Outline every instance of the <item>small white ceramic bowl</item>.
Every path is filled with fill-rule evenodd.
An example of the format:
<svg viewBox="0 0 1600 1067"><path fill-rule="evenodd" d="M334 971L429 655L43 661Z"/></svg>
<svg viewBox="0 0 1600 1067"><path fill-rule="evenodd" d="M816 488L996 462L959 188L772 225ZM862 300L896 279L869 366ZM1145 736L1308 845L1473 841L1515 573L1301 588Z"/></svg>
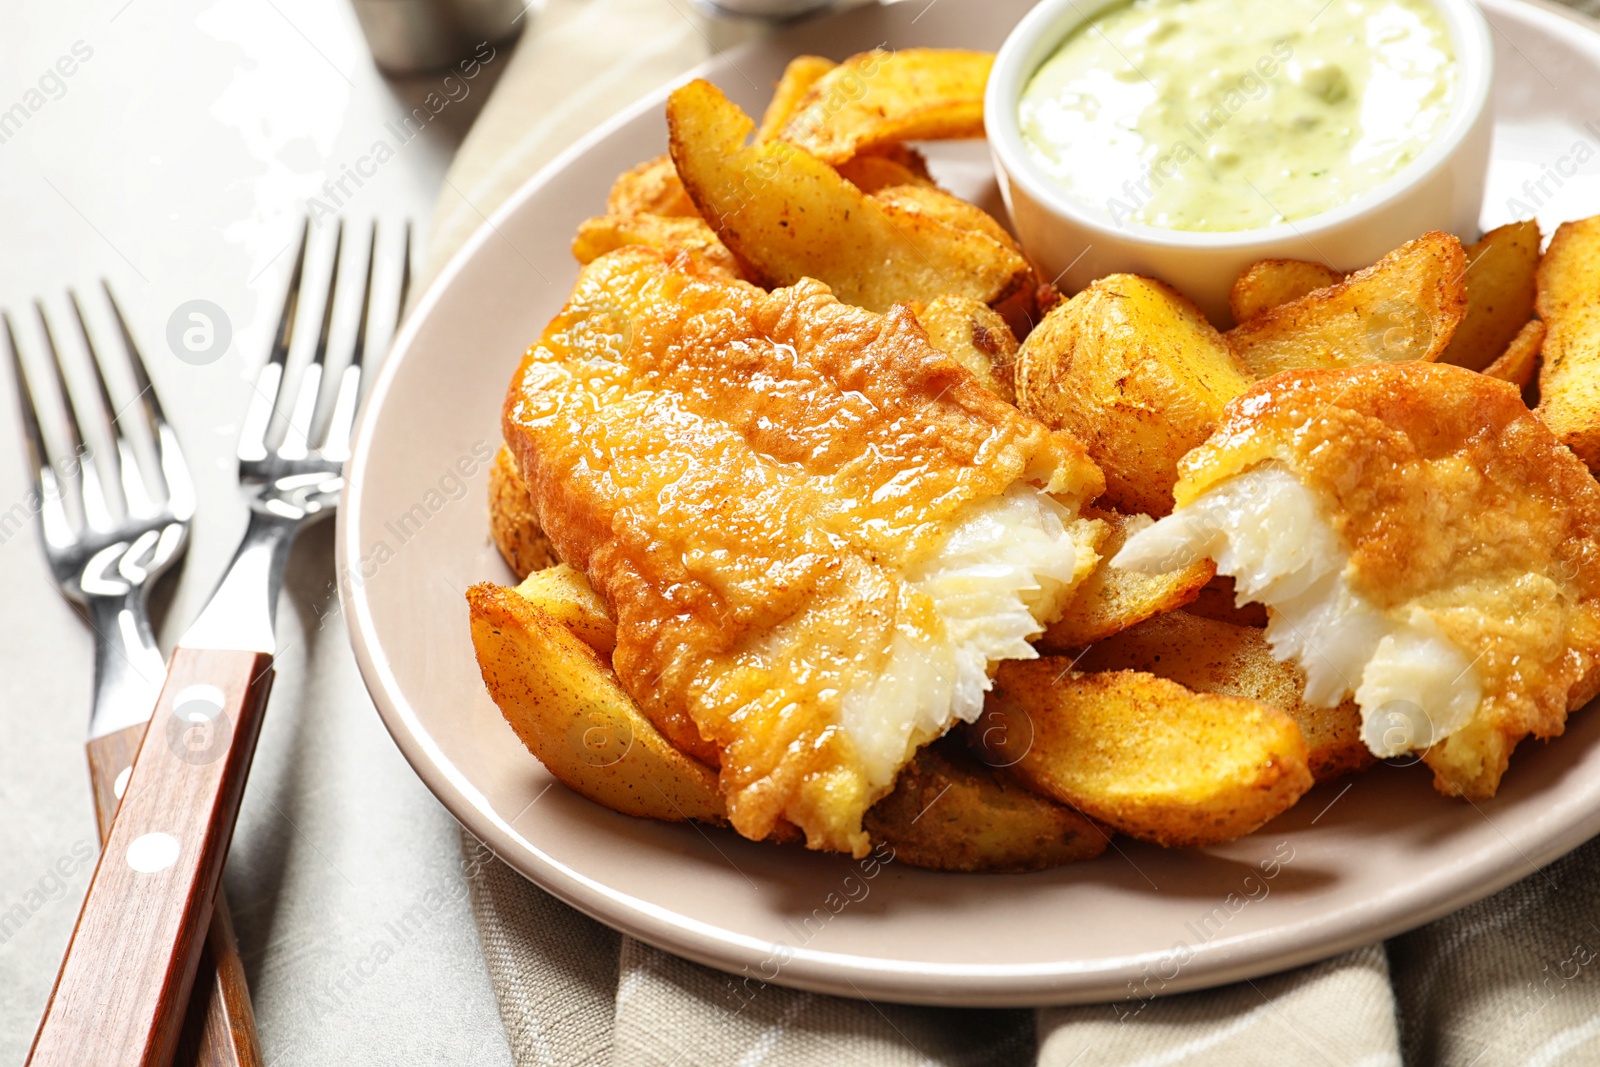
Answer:
<svg viewBox="0 0 1600 1067"><path fill-rule="evenodd" d="M1128 271L1161 279L1191 298L1218 326L1232 324L1227 300L1233 281L1244 268L1263 257L1319 260L1342 271L1365 267L1405 241L1433 229L1471 239L1477 234L1489 159L1492 119L1488 103L1493 74L1493 57L1488 24L1472 0L1431 0L1448 27L1456 56L1458 84L1455 107L1438 136L1414 162L1387 181L1332 211L1269 227L1227 232L1194 232L1164 229L1112 217L1074 198L1034 161L1022 138L1017 104L1030 78L1074 29L1121 0L1043 0L1016 26L997 55L986 90L985 124L1001 188L1018 235L1030 257L1067 295L1108 274Z"/></svg>

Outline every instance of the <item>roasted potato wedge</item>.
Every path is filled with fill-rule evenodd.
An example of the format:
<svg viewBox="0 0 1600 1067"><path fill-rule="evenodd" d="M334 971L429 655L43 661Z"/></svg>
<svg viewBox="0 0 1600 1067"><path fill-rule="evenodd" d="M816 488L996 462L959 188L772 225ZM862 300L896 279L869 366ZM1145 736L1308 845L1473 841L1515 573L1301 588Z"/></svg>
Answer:
<svg viewBox="0 0 1600 1067"><path fill-rule="evenodd" d="M1280 709L1241 697L1193 692L1175 682L1137 671L1077 674L1067 659L1007 661L997 673L995 689L969 735L984 762L1009 769L1021 782L1129 836L1167 846L1203 846L1231 840L1254 830L1289 807L1313 785L1305 742L1293 720Z"/></svg>
<svg viewBox="0 0 1600 1067"><path fill-rule="evenodd" d="M1332 709L1304 702L1305 675L1297 666L1275 659L1261 629L1199 617L1183 610L1149 619L1088 649L1076 664L1083 671L1144 671L1176 682L1193 691L1249 698L1285 711L1299 728L1307 746L1307 765L1318 782L1373 764L1375 759L1362 741L1360 710L1352 700Z"/></svg>
<svg viewBox="0 0 1600 1067"><path fill-rule="evenodd" d="M1091 509L1084 514L1107 523L1109 536L1095 549L1102 558L1096 570L1078 587L1062 617L1048 628L1036 644L1045 650L1067 652L1105 639L1157 615L1177 609L1197 598L1215 574L1215 563L1201 558L1162 575L1149 575L1112 566L1111 561L1127 539L1130 521L1147 518Z"/></svg>
<svg viewBox="0 0 1600 1067"><path fill-rule="evenodd" d="M1054 308L1021 346L1014 383L1020 408L1050 426L1074 433L1104 471L1108 485L1103 505L1124 512L1162 516L1170 512L1178 460L1211 435L1224 405L1253 384L1220 335L1193 304L1162 283L1131 275L1110 275Z"/></svg>
<svg viewBox="0 0 1600 1067"><path fill-rule="evenodd" d="M1540 257L1541 233L1535 219L1497 227L1464 251L1467 265L1465 281L1468 304L1466 315L1439 361L1482 371L1499 358L1532 317L1536 295L1536 273Z"/></svg>
<svg viewBox="0 0 1600 1067"><path fill-rule="evenodd" d="M500 552L519 581L536 571L552 566L558 562L553 548L540 527L532 501L511 452L502 445L490 470L489 483L491 536Z"/></svg>
<svg viewBox="0 0 1600 1067"><path fill-rule="evenodd" d="M925 164L919 169L895 156L870 153L857 156L835 167L838 173L864 193L871 194L891 187L909 185L934 186L933 181L927 175ZM917 161L920 157L907 150Z"/></svg>
<svg viewBox="0 0 1600 1067"><path fill-rule="evenodd" d="M929 302L942 295L966 296L989 304L1028 284L1032 272L1023 256L985 232L957 228L923 211L913 211L868 197L832 168L794 145L774 141L745 144L753 128L750 119L709 83L699 79L675 90L667 102L671 153L692 201L742 265L745 276L769 287L789 285L808 275L829 285L839 300L882 313L896 303Z"/></svg>
<svg viewBox="0 0 1600 1067"><path fill-rule="evenodd" d="M615 649L616 627L604 603L581 572L563 563L531 573L516 589L519 596L565 627L602 657L609 660Z"/></svg>
<svg viewBox="0 0 1600 1067"><path fill-rule="evenodd" d="M868 811L863 823L874 839L893 846L896 861L931 870L967 872L1014 873L1038 870L1096 857L1107 847L1110 834L1084 816L1020 785L1003 773L980 762L955 738L947 738L924 747L900 773L893 790Z"/></svg>
<svg viewBox="0 0 1600 1067"><path fill-rule="evenodd" d="M663 155L637 165L617 178L608 195L606 210L607 215L651 215L668 217L697 218L699 213L685 191L670 157Z"/></svg>
<svg viewBox="0 0 1600 1067"><path fill-rule="evenodd" d="M1322 289L1244 320L1225 335L1232 349L1255 377L1263 378L1283 370L1358 366L1377 362L1434 361L1447 348L1466 311L1465 256L1458 239L1437 230L1407 244L1331 288Z"/></svg>
<svg viewBox="0 0 1600 1067"><path fill-rule="evenodd" d="M483 679L498 707L521 740L555 777L583 796L624 814L670 821L696 820L723 824L727 818L715 771L678 750L642 715L598 653L564 625L513 590L483 583L468 590L472 638Z"/></svg>
<svg viewBox="0 0 1600 1067"><path fill-rule="evenodd" d="M1019 344L1002 317L986 305L970 298L945 296L915 310L916 317L935 347L949 355L972 372L989 391L1010 403L1015 403L1013 375Z"/></svg>
<svg viewBox="0 0 1600 1067"><path fill-rule="evenodd" d="M571 247L573 255L583 265L606 253L625 247L638 245L671 252L686 251L701 257L707 264L732 277L741 277L738 262L706 223L698 217L688 218L647 215L604 215L581 222Z"/></svg>
<svg viewBox="0 0 1600 1067"><path fill-rule="evenodd" d="M1218 575L1200 591L1194 600L1182 607L1187 613L1236 625L1263 628L1267 625L1268 619L1264 606L1256 602L1246 602L1243 606L1238 606L1235 583L1231 577Z"/></svg>
<svg viewBox="0 0 1600 1067"><path fill-rule="evenodd" d="M1540 399L1537 411L1548 427L1593 470L1600 470L1600 216L1562 224L1554 234L1537 271L1537 311L1546 327L1539 378Z"/></svg>
<svg viewBox="0 0 1600 1067"><path fill-rule="evenodd" d="M875 203L892 207L906 214L919 215L940 221L959 231L976 231L984 234L1005 247L1020 254L1020 244L999 222L980 208L928 183L912 183L886 187L875 192L872 198Z"/></svg>
<svg viewBox="0 0 1600 1067"><path fill-rule="evenodd" d="M1537 368L1539 354L1547 332L1544 322L1531 318L1516 335L1497 359L1481 372L1488 376L1511 383L1524 390L1533 381Z"/></svg>
<svg viewBox="0 0 1600 1067"><path fill-rule="evenodd" d="M769 140L776 136L798 109L807 93L818 80L839 65L823 56L799 55L789 61L762 116L756 135L758 140Z"/></svg>
<svg viewBox="0 0 1600 1067"><path fill-rule="evenodd" d="M1230 293L1230 309L1236 323L1242 323L1265 311L1299 299L1317 290L1339 284L1346 277L1344 273L1319 263L1292 259L1269 259L1256 262L1238 277Z"/></svg>
<svg viewBox="0 0 1600 1067"><path fill-rule="evenodd" d="M853 56L816 79L775 136L798 146L825 162L839 164L866 150L907 141L972 138L983 136L983 98L994 56L990 53L912 47L892 52L877 50Z"/></svg>

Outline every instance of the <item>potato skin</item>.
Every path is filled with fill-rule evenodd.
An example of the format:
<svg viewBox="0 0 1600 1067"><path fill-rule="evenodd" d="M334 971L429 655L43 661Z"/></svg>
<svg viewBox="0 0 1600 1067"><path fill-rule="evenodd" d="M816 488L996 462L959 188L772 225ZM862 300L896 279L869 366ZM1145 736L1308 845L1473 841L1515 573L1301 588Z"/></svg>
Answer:
<svg viewBox="0 0 1600 1067"><path fill-rule="evenodd" d="M981 302L964 297L944 296L927 305L913 308L915 315L934 347L949 355L973 373L987 390L1009 403L1015 403L1014 370L1020 345L1000 314Z"/></svg>
<svg viewBox="0 0 1600 1067"><path fill-rule="evenodd" d="M467 591L472 637L483 680L503 715L521 740L555 777L580 794L619 813L668 821L695 820L725 824L726 814L715 771L673 747L635 706L601 657L567 628L514 591L482 583Z"/></svg>
<svg viewBox="0 0 1600 1067"><path fill-rule="evenodd" d="M1465 282L1468 305L1466 314L1439 361L1482 371L1495 362L1532 318L1536 296L1536 274L1540 259L1541 232L1535 219L1500 226L1464 250L1467 263Z"/></svg>
<svg viewBox="0 0 1600 1067"><path fill-rule="evenodd" d="M926 869L960 872L1015 873L1034 871L1096 857L1107 847L1111 833L1078 813L1028 789L973 757L957 739L948 737L923 748L901 772L892 791L869 810L864 824L875 840L892 845L897 861Z"/></svg>
<svg viewBox="0 0 1600 1067"><path fill-rule="evenodd" d="M1537 319L1530 319L1515 336L1499 357L1482 371L1486 376L1509 382L1521 389L1526 389L1533 381L1537 372L1539 355L1548 330L1543 322Z"/></svg>
<svg viewBox="0 0 1600 1067"><path fill-rule="evenodd" d="M1227 342L1251 374L1260 379L1287 370L1350 367L1368 364L1437 360L1449 345L1467 310L1465 253L1456 237L1435 230L1398 248L1373 265L1332 286L1262 312L1236 326L1226 334Z"/></svg>
<svg viewBox="0 0 1600 1067"><path fill-rule="evenodd" d="M607 198L606 211L608 215L634 216L643 215L679 218L698 218L698 212L685 191L670 157L664 154L636 166L618 177L614 183Z"/></svg>
<svg viewBox="0 0 1600 1067"><path fill-rule="evenodd" d="M1290 259L1268 259L1257 262L1245 270L1235 282L1230 293L1230 309L1236 323L1242 323L1266 311L1301 298L1317 290L1335 285L1344 280L1345 274L1321 263Z"/></svg>
<svg viewBox="0 0 1600 1067"><path fill-rule="evenodd" d="M709 226L699 218L677 218L642 214L597 216L581 223L571 246L571 251L580 264L588 264L600 256L623 247L642 246L669 252L688 252L699 257L709 266L729 277L740 278L738 263Z"/></svg>
<svg viewBox="0 0 1600 1067"><path fill-rule="evenodd" d="M769 288L791 285L808 276L825 283L841 301L881 313L898 303L929 302L948 293L994 304L1029 286L1033 275L1025 257L980 228L959 228L941 218L920 200L915 208L867 196L826 163L793 144L774 140L745 144L753 129L751 120L710 83L697 79L672 92L667 105L670 150L681 180L699 212L739 261L743 275Z"/></svg>
<svg viewBox="0 0 1600 1067"><path fill-rule="evenodd" d="M1183 568L1155 576L1111 566L1110 562L1127 540L1129 516L1093 508L1085 510L1085 517L1102 521L1108 528L1106 539L1095 547L1102 561L1076 591L1061 617L1049 626L1036 644L1049 651L1068 652L1103 640L1158 615L1180 608L1196 599L1216 574L1215 564L1207 559L1196 559Z"/></svg>
<svg viewBox="0 0 1600 1067"><path fill-rule="evenodd" d="M1539 374L1540 399L1537 413L1545 423L1592 471L1600 471L1600 216L1562 224L1554 234L1538 270L1536 308L1547 329L1542 351L1543 359Z"/></svg>
<svg viewBox="0 0 1600 1067"><path fill-rule="evenodd" d="M1244 697L1284 710L1300 729L1307 746L1307 765L1319 783L1371 765L1376 760L1361 739L1361 716L1353 700L1332 708L1308 704L1303 698L1305 675L1296 665L1275 659L1261 629L1202 617L1181 609L1149 619L1088 649L1076 664L1084 671L1135 670L1172 680L1194 691Z"/></svg>
<svg viewBox="0 0 1600 1067"><path fill-rule="evenodd" d="M509 448L501 446L490 469L489 488L490 531L497 548L519 581L536 571L555 565L558 561L553 547L541 529L532 501Z"/></svg>
<svg viewBox="0 0 1600 1067"><path fill-rule="evenodd" d="M911 141L974 138L984 135L983 108L986 83L994 58L992 53L950 49L906 48L891 52L879 50L857 54L813 78L801 100L796 101L775 136L803 148L826 163L839 164L863 152Z"/></svg>
<svg viewBox="0 0 1600 1067"><path fill-rule="evenodd" d="M1253 383L1220 336L1193 304L1162 283L1132 275L1112 275L1099 280L1050 312L1024 343L1018 361L1015 382L1019 408L1053 428L1067 430L1079 439L1105 473L1108 486L1102 504L1122 512L1161 516L1171 512L1179 459L1210 436L1225 405Z"/></svg>
<svg viewBox="0 0 1600 1067"><path fill-rule="evenodd" d="M1006 661L997 673L994 693L968 735L984 762L1005 767L1025 784L1129 836L1168 847L1212 845L1244 836L1291 806L1313 785L1305 742L1293 720L1277 708L1238 697L1193 692L1172 681L1137 671L1076 673L1070 660L1046 658L1032 661Z"/></svg>

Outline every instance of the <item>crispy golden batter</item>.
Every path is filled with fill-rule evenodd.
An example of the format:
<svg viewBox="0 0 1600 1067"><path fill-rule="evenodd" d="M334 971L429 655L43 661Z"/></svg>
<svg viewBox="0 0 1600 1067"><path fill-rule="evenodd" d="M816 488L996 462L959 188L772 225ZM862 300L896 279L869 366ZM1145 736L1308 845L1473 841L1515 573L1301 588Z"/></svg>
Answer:
<svg viewBox="0 0 1600 1067"><path fill-rule="evenodd" d="M1271 460L1284 464L1317 495L1331 524L1351 551L1350 586L1387 614L1422 612L1475 663L1483 679L1483 701L1471 722L1427 751L1440 791L1474 797L1493 795L1514 746L1529 733L1544 739L1561 734L1567 712L1592 698L1600 686L1600 488L1582 464L1527 410L1515 387L1454 366L1409 363L1344 370L1286 372L1259 383L1230 406L1215 436L1183 460L1175 496L1181 507L1224 479Z"/></svg>
<svg viewBox="0 0 1600 1067"><path fill-rule="evenodd" d="M765 838L782 816L804 829L811 847L861 852L869 846L861 815L891 784L869 775L841 724L842 698L878 678L892 641L941 625L927 597L912 591L906 573L937 550L963 508L992 501L1019 482L1046 488L1070 508L1102 491L1104 482L1075 439L1042 427L981 388L969 372L933 348L907 308L879 315L841 304L810 279L773 293L713 275L692 261L633 247L603 256L582 270L571 300L524 359L507 395L502 425L546 533L562 559L585 574L617 620L615 668L620 683L675 746L719 768L731 822L746 837ZM1042 593L1064 602L1071 586Z"/></svg>

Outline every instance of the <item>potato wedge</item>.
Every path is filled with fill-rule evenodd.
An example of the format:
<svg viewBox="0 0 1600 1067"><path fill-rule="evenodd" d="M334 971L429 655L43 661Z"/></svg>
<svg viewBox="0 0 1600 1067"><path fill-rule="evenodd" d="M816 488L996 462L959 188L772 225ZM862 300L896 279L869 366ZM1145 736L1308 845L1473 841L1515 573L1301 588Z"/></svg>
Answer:
<svg viewBox="0 0 1600 1067"><path fill-rule="evenodd" d="M1239 324L1225 335L1228 343L1253 375L1263 378L1283 370L1356 366L1378 362L1433 361L1447 348L1466 311L1465 255L1457 238L1436 230L1403 246L1340 283L1263 312Z"/></svg>
<svg viewBox="0 0 1600 1067"><path fill-rule="evenodd" d="M872 200L881 205L890 206L906 214L919 215L940 221L959 231L976 231L984 234L1020 255L1020 244L998 221L980 208L928 183L912 183L882 188L873 194Z"/></svg>
<svg viewBox="0 0 1600 1067"><path fill-rule="evenodd" d="M1286 712L1299 728L1307 746L1307 766L1318 783L1376 762L1361 738L1360 710L1352 700L1332 709L1304 702L1305 675L1296 665L1275 659L1261 629L1199 617L1184 610L1149 619L1092 647L1077 661L1077 668L1086 671L1144 671L1176 682L1193 691L1249 698Z"/></svg>
<svg viewBox="0 0 1600 1067"><path fill-rule="evenodd" d="M1112 566L1110 561L1123 546L1132 520L1141 519L1148 525L1147 516L1128 516L1090 508L1085 515L1106 522L1110 534L1096 549L1102 560L1096 570L1079 586L1061 618L1049 626L1036 644L1047 651L1069 652L1107 638L1162 613L1173 611L1195 599L1216 573L1215 563L1206 559L1195 560L1163 575L1149 575Z"/></svg>
<svg viewBox="0 0 1600 1067"><path fill-rule="evenodd" d="M1319 263L1292 259L1268 259L1257 262L1243 272L1235 282L1230 293L1230 309L1236 323L1242 323L1263 312L1301 298L1317 290L1338 284L1346 277L1344 273Z"/></svg>
<svg viewBox="0 0 1600 1067"><path fill-rule="evenodd" d="M947 738L924 747L900 773L892 791L869 810L863 823L874 839L893 847L896 861L925 869L965 872L1015 873L1039 870L1096 857L1108 846L1110 833L1078 813L1020 785L972 756L956 738Z"/></svg>
<svg viewBox="0 0 1600 1067"><path fill-rule="evenodd" d="M482 677L498 707L520 739L556 778L583 796L623 814L673 821L727 822L715 771L678 750L643 716L599 655L567 628L513 590L482 583L468 590L472 635Z"/></svg>
<svg viewBox="0 0 1600 1067"><path fill-rule="evenodd" d="M668 217L697 218L699 213L685 191L670 157L664 154L634 167L617 178L608 195L606 210L607 215L652 215Z"/></svg>
<svg viewBox="0 0 1600 1067"><path fill-rule="evenodd" d="M1537 311L1546 327L1539 378L1540 399L1537 411L1548 427L1593 470L1600 470L1600 216L1562 224L1554 234L1537 271Z"/></svg>
<svg viewBox="0 0 1600 1067"><path fill-rule="evenodd" d="M911 47L892 52L877 50L852 56L816 80L776 135L828 163L840 163L866 150L905 141L974 138L983 136L983 102L985 88L994 57L991 53Z"/></svg>
<svg viewBox="0 0 1600 1067"><path fill-rule="evenodd" d="M581 222L571 247L573 255L582 264L587 264L600 256L623 247L638 245L671 252L682 251L691 252L719 271L733 277L741 277L738 262L706 223L698 217L688 218L647 215L604 215Z"/></svg>
<svg viewBox="0 0 1600 1067"><path fill-rule="evenodd" d="M1465 281L1468 304L1466 315L1439 361L1482 371L1496 360L1532 317L1536 295L1536 273L1540 257L1541 234L1536 220L1528 220L1498 227L1464 250L1467 265Z"/></svg>
<svg viewBox="0 0 1600 1067"><path fill-rule="evenodd" d="M979 301L964 297L944 296L923 307L914 308L916 317L935 347L949 355L972 372L989 391L1010 403L1016 403L1012 374L1020 345L1000 314Z"/></svg>
<svg viewBox="0 0 1600 1067"><path fill-rule="evenodd" d="M1183 606L1183 610L1190 614L1239 626L1265 628L1268 620L1264 606L1256 602L1248 602L1238 607L1235 583L1231 577L1218 575L1200 591L1194 600Z"/></svg>
<svg viewBox="0 0 1600 1067"><path fill-rule="evenodd" d="M531 499L510 450L502 446L496 456L489 475L490 525L491 535L502 556L520 581L531 573L555 565L558 561L553 547L542 531Z"/></svg>
<svg viewBox="0 0 1600 1067"><path fill-rule="evenodd" d="M762 116L756 135L758 140L769 140L776 136L798 109L813 85L826 74L838 66L833 60L814 55L799 55L789 61Z"/></svg>
<svg viewBox="0 0 1600 1067"><path fill-rule="evenodd" d="M1028 283L1032 271L1022 256L985 232L956 228L926 213L875 201L803 149L781 142L745 143L753 128L750 119L709 83L699 79L675 90L667 100L671 153L692 201L744 267L744 275L768 287L791 285L807 275L826 283L840 300L882 313L896 303L927 302L947 293L994 304Z"/></svg>
<svg viewBox="0 0 1600 1067"><path fill-rule="evenodd" d="M1538 356L1547 333L1545 324L1537 319L1530 319L1516 335L1497 359L1481 372L1488 376L1511 383L1524 390L1533 380L1537 367Z"/></svg>
<svg viewBox="0 0 1600 1067"><path fill-rule="evenodd" d="M1251 832L1292 805L1313 783L1305 742L1292 719L1277 708L1239 697L1192 692L1175 682L1131 670L1086 675L1071 670L1070 660L1006 661L997 673L995 690L968 734L985 763L1008 768L1022 782L1129 836L1167 846L1203 846L1227 841Z"/></svg>
<svg viewBox="0 0 1600 1067"><path fill-rule="evenodd" d="M567 629L608 661L615 649L616 628L606 606L581 572L564 563L533 572L516 587L517 594Z"/></svg>
<svg viewBox="0 0 1600 1067"><path fill-rule="evenodd" d="M875 154L862 154L836 166L836 171L859 190L869 195L890 187L910 185L933 186L933 182L898 160Z"/></svg>
<svg viewBox="0 0 1600 1067"><path fill-rule="evenodd" d="M1107 477L1105 505L1123 512L1162 516L1170 512L1178 460L1211 435L1224 406L1253 383L1216 330L1191 302L1160 282L1125 274L1100 279L1068 301L1055 307L1021 346L1015 382L1019 408L1053 428L1067 430L1081 440Z"/></svg>

